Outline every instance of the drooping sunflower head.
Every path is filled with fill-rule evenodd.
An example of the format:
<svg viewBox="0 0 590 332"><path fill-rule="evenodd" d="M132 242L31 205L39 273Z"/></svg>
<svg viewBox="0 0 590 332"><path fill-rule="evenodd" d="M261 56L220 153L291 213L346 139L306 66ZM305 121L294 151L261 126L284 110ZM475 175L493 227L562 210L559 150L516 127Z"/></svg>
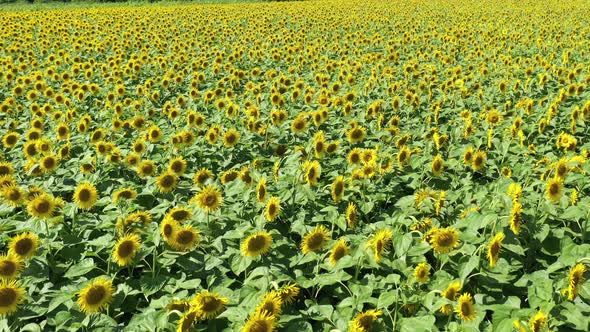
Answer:
<svg viewBox="0 0 590 332"><path fill-rule="evenodd" d="M88 315L96 313L106 308L110 303L115 290L112 284L112 281L106 277L98 277L92 281L78 293L78 298L77 302L83 312Z"/></svg>
<svg viewBox="0 0 590 332"><path fill-rule="evenodd" d="M98 194L96 187L94 185L87 182L82 182L84 183L79 184L76 189L73 196L74 201L79 208L87 210L92 208L95 204L97 202Z"/></svg>
<svg viewBox="0 0 590 332"><path fill-rule="evenodd" d="M336 242L332 248L329 258L330 262L332 266L335 266L340 259L345 256L349 254L350 249L348 247L346 239L342 238Z"/></svg>
<svg viewBox="0 0 590 332"><path fill-rule="evenodd" d="M226 184L233 181L237 179L239 175L239 173L237 170L233 169L223 172L221 178L221 182L222 184Z"/></svg>
<svg viewBox="0 0 590 332"><path fill-rule="evenodd" d="M29 232L24 232L26 233L21 233L11 238L8 245L9 250L9 254L14 255L22 260L26 260L34 255L39 245L39 241L38 236L33 233Z"/></svg>
<svg viewBox="0 0 590 332"><path fill-rule="evenodd" d="M219 209L223 201L222 195L218 188L212 185L208 185L201 190L193 199L197 206L203 210L207 213L212 213Z"/></svg>
<svg viewBox="0 0 590 332"><path fill-rule="evenodd" d="M281 205L280 207L281 202L279 198L275 196L271 196L273 197L270 197L266 204L266 205L264 213L266 220L270 222L274 221L279 215L281 211Z"/></svg>
<svg viewBox="0 0 590 332"><path fill-rule="evenodd" d="M261 231L256 233L249 236L243 241L241 245L241 249L242 255L249 257L257 257L264 254L268 252L272 244L272 238L271 234L265 231Z"/></svg>
<svg viewBox="0 0 590 332"><path fill-rule="evenodd" d="M191 309L184 313L184 314L178 322L177 330L175 331L180 332L188 332L193 324L198 318L199 317L199 313L195 309Z"/></svg>
<svg viewBox="0 0 590 332"><path fill-rule="evenodd" d="M0 280L0 317L9 315L17 311L18 305L22 303L26 298L25 293L25 289L19 286L19 284L14 280Z"/></svg>
<svg viewBox="0 0 590 332"><path fill-rule="evenodd" d="M577 297L579 290L581 286L585 280L584 275L587 269L584 263L578 263L572 267L569 273L568 280L568 287L566 288L564 293L568 296L568 300L573 301Z"/></svg>
<svg viewBox="0 0 590 332"><path fill-rule="evenodd" d="M474 305L472 300L472 296L468 293L464 293L459 297L457 306L455 310L459 317L464 321L473 321L476 317L476 313Z"/></svg>
<svg viewBox="0 0 590 332"><path fill-rule="evenodd" d="M115 262L120 266L126 266L132 263L134 258L139 250L141 241L140 237L136 234L128 234L118 240L113 249L112 257Z"/></svg>
<svg viewBox="0 0 590 332"><path fill-rule="evenodd" d="M192 299L191 304L198 314L198 318L207 320L216 318L220 314L225 310L225 307L229 300L226 298L222 297L215 293L211 293L207 291L204 291L199 293Z"/></svg>
<svg viewBox="0 0 590 332"><path fill-rule="evenodd" d="M302 241L301 246L303 254L306 254L310 252L319 252L325 245L330 239L330 235L327 229L323 226L318 226L313 230L305 235Z"/></svg>
<svg viewBox="0 0 590 332"><path fill-rule="evenodd" d="M373 309L357 314L355 317L350 323L349 331L354 332L368 332L372 330L375 322L377 321L378 317L382 315L382 311Z"/></svg>

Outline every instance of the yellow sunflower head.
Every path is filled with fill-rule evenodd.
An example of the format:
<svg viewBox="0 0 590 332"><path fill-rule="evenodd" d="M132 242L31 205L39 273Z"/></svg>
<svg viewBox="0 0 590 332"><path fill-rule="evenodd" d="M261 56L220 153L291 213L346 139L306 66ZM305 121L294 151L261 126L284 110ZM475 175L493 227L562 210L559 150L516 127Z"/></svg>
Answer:
<svg viewBox="0 0 590 332"><path fill-rule="evenodd" d="M88 210L92 208L97 201L98 197L98 193L96 188L94 185L87 182L82 182L84 183L79 184L74 192L73 199L77 206L82 209Z"/></svg>
<svg viewBox="0 0 590 332"><path fill-rule="evenodd" d="M98 277L92 281L79 292L77 302L83 312L88 315L97 313L106 308L110 303L115 290L112 284L112 281L106 277Z"/></svg>
<svg viewBox="0 0 590 332"><path fill-rule="evenodd" d="M14 255L20 259L25 260L31 257L35 254L37 249L39 245L39 240L38 236L33 233L29 232L24 232L26 233L21 233L11 238L8 245L9 250L9 254Z"/></svg>
<svg viewBox="0 0 590 332"><path fill-rule="evenodd" d="M268 252L272 244L272 238L271 234L265 231L261 231L247 237L241 244L241 249L242 255L249 257L257 257L264 254Z"/></svg>
<svg viewBox="0 0 590 332"><path fill-rule="evenodd" d="M132 263L134 258L139 250L141 241L140 237L136 234L129 234L119 239L115 245L113 249L112 257L115 262L120 266L126 266Z"/></svg>
<svg viewBox="0 0 590 332"><path fill-rule="evenodd" d="M323 226L317 226L316 228L304 236L303 241L302 239L301 248L304 255L310 252L319 252L326 244L330 239L330 235L327 229Z"/></svg>
<svg viewBox="0 0 590 332"><path fill-rule="evenodd" d="M18 305L22 303L26 298L25 293L25 289L19 286L19 284L14 280L0 280L0 317L9 315L17 311Z"/></svg>
<svg viewBox="0 0 590 332"><path fill-rule="evenodd" d="M212 213L219 209L223 201L222 195L218 188L212 185L208 185L201 190L193 199L197 206L203 210L207 213Z"/></svg>

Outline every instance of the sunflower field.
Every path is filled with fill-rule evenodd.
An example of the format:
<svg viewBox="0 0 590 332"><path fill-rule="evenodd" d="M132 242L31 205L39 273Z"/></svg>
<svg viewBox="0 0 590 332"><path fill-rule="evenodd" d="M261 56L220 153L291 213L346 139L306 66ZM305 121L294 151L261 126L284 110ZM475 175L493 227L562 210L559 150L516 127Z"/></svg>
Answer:
<svg viewBox="0 0 590 332"><path fill-rule="evenodd" d="M246 332L377 331L590 331L590 154L590 1L357 0L203 5L173 4L1 10L0 37L0 331L242 331Z"/></svg>

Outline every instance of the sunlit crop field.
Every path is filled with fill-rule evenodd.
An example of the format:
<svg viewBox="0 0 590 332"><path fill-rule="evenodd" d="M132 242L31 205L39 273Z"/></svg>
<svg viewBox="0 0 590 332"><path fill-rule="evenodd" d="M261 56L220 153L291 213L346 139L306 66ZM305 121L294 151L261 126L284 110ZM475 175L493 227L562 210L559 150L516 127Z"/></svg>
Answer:
<svg viewBox="0 0 590 332"><path fill-rule="evenodd" d="M351 331L590 331L590 221L590 129L590 3L586 1L393 1L333 1L216 5L160 5L1 11L0 33L0 331Z"/></svg>

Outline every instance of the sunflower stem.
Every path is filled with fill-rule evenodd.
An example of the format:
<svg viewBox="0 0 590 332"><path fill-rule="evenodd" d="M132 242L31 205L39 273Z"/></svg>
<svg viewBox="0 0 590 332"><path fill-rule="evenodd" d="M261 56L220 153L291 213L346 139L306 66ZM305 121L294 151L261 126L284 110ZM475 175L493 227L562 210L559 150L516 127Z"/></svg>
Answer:
<svg viewBox="0 0 590 332"><path fill-rule="evenodd" d="M157 262L156 257L157 251L157 247L155 247L153 252L152 255L153 256L152 263L152 279L155 279L156 271L156 264Z"/></svg>

